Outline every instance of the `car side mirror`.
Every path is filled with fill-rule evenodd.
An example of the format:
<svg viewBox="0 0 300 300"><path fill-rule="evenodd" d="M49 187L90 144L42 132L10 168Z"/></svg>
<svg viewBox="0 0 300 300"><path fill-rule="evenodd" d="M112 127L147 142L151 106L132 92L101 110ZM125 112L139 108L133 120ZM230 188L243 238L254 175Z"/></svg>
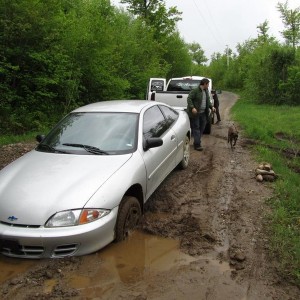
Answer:
<svg viewBox="0 0 300 300"><path fill-rule="evenodd" d="M148 138L144 140L144 144L143 147L145 151L151 148L159 147L159 146L163 145L163 140L160 138Z"/></svg>

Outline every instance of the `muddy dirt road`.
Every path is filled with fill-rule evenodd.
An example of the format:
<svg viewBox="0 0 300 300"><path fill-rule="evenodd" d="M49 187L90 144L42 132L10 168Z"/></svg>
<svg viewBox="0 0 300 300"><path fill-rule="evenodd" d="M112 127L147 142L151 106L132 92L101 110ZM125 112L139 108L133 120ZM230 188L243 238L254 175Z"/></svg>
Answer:
<svg viewBox="0 0 300 300"><path fill-rule="evenodd" d="M222 122L213 126L211 135L203 137L204 152L191 151L190 167L185 171L175 170L163 183L148 202L147 209L140 228L127 241L117 244L112 244L98 252L87 256L64 259L34 261L10 259L0 255L0 299L134 299L138 300L153 299L214 299L300 299L300 290L281 279L276 272L276 262L268 258L268 237L265 230L267 207L264 202L272 193L272 183L257 183L254 178L254 170L258 163L251 158L249 150L245 144L241 133L236 147L232 152L227 142L227 131L230 124L230 109L237 99L236 95L224 91L220 96ZM0 168L35 145L19 144L1 147Z"/></svg>

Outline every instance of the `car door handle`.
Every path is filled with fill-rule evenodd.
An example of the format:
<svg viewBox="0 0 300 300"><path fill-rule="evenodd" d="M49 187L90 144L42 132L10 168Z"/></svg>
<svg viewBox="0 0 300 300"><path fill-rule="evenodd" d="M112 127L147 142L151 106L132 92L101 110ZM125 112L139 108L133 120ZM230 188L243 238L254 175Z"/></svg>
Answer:
<svg viewBox="0 0 300 300"><path fill-rule="evenodd" d="M180 95L175 96L178 98L182 98L184 96Z"/></svg>
<svg viewBox="0 0 300 300"><path fill-rule="evenodd" d="M175 138L175 135L172 135L171 138L171 140L175 140L176 136Z"/></svg>

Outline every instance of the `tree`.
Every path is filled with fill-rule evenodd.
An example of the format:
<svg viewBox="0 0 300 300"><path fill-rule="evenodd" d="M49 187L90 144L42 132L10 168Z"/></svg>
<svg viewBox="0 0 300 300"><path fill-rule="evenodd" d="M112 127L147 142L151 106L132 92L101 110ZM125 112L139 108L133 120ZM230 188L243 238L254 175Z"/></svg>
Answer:
<svg viewBox="0 0 300 300"><path fill-rule="evenodd" d="M257 40L262 43L266 43L269 39L270 38L268 34L269 26L268 27L268 22L266 19L265 21L257 26L258 32L258 36Z"/></svg>
<svg viewBox="0 0 300 300"><path fill-rule="evenodd" d="M166 51L162 57L169 65L169 69L166 75L167 78L177 77L181 77L190 74L192 67L192 61L188 51L188 46L180 36L178 32L177 32L165 39L164 47Z"/></svg>
<svg viewBox="0 0 300 300"><path fill-rule="evenodd" d="M189 44L188 46L193 62L199 65L203 64L209 60L204 56L204 51L199 43L194 42L194 43Z"/></svg>
<svg viewBox="0 0 300 300"><path fill-rule="evenodd" d="M176 7L171 7L168 9L166 8L164 0L121 0L121 3L128 5L128 11L134 15L141 18L145 21L147 25L153 27L156 33L156 37L159 41L161 35L163 36L168 35L176 31L176 23L181 20L180 16L182 13L178 11Z"/></svg>
<svg viewBox="0 0 300 300"><path fill-rule="evenodd" d="M288 8L288 2L287 0L284 4L282 3L278 3L277 8L278 10L281 14L281 18L286 29L285 30L281 32L286 41L287 45L291 45L295 49L298 44L299 44L300 40L300 9L299 7L293 10Z"/></svg>

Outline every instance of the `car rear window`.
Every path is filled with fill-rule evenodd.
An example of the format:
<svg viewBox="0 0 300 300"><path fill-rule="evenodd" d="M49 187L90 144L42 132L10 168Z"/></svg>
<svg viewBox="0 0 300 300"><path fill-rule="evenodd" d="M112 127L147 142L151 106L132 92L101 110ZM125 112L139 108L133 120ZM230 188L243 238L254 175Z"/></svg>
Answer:
<svg viewBox="0 0 300 300"><path fill-rule="evenodd" d="M200 85L200 80L183 79L181 80L171 80L168 86L167 91L189 91L195 88Z"/></svg>

